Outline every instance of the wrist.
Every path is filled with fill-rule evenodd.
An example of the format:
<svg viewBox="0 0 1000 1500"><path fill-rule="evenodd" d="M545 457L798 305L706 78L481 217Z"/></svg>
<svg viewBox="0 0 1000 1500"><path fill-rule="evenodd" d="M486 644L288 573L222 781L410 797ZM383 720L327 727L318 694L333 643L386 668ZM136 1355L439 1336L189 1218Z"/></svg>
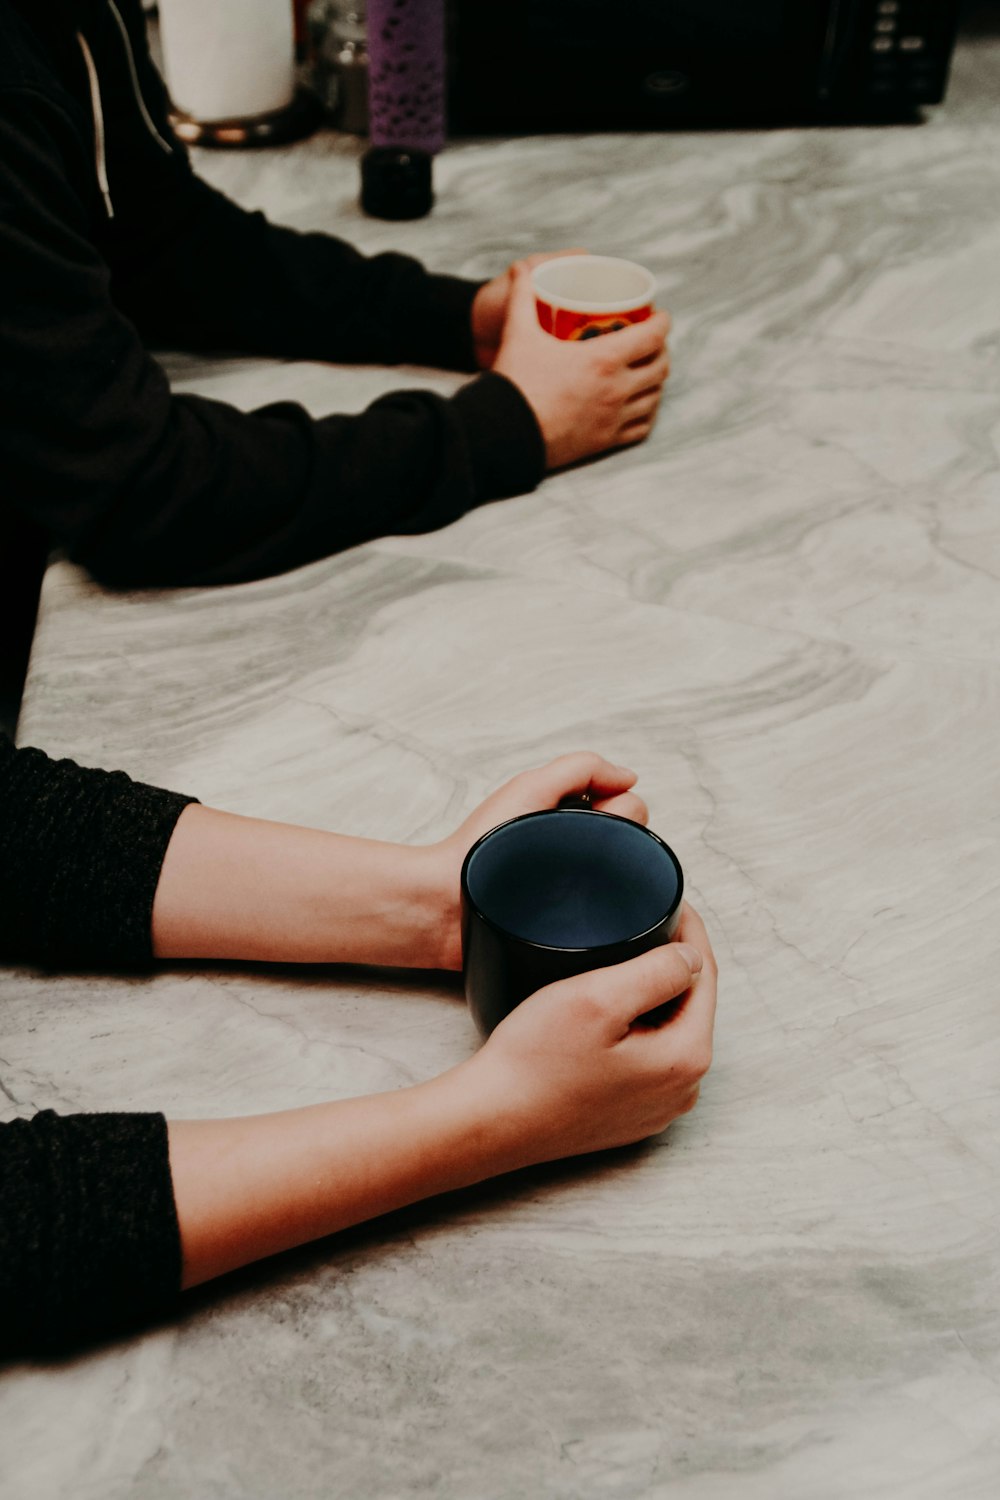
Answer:
<svg viewBox="0 0 1000 1500"><path fill-rule="evenodd" d="M499 330L494 326L497 320L491 316L489 304L491 283L486 282L479 287L472 301L470 312L470 328L476 365L480 369L490 369L495 360L499 346Z"/></svg>
<svg viewBox="0 0 1000 1500"><path fill-rule="evenodd" d="M423 365L472 373L479 367L474 348L472 314L473 303L479 289L479 283L455 276L424 272L420 301L409 301L406 321L408 329L407 348L403 356Z"/></svg>
<svg viewBox="0 0 1000 1500"><path fill-rule="evenodd" d="M353 937L349 936L346 961L402 968L449 968L451 929L457 927L457 914L452 918L445 868L434 845L426 847L358 841L352 851L353 890L346 897L340 878L331 882L326 894L326 921L330 931L354 928ZM355 926L350 919L352 911L360 917Z"/></svg>
<svg viewBox="0 0 1000 1500"><path fill-rule="evenodd" d="M516 1106L516 1090L506 1090L483 1048L460 1064L417 1088L427 1092L434 1118L446 1130L450 1140L448 1160L453 1179L439 1191L466 1186L528 1166L542 1158L532 1150L533 1133Z"/></svg>
<svg viewBox="0 0 1000 1500"><path fill-rule="evenodd" d="M454 858L443 842L424 846L400 846L400 867L406 885L412 955L409 966L430 969L459 970L462 962L461 948L459 887Z"/></svg>

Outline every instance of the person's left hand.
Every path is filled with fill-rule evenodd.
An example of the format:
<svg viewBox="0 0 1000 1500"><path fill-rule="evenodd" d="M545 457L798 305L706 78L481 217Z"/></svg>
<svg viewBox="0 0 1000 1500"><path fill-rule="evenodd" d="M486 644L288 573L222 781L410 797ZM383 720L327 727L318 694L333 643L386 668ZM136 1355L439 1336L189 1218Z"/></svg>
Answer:
<svg viewBox="0 0 1000 1500"><path fill-rule="evenodd" d="M471 318L476 359L480 369L492 369L502 338L512 286L512 267L483 285L476 294L473 302ZM533 254L522 259L519 264L531 268L546 261L568 255L585 254L584 250L577 248Z"/></svg>
<svg viewBox="0 0 1000 1500"><path fill-rule="evenodd" d="M436 955L427 959L428 966L456 970L461 968L460 893L460 873L466 854L476 840L496 826L516 816L556 807L562 800L587 793L593 808L646 825L649 813L644 801L632 790L638 777L630 769L615 765L593 752L576 752L561 756L541 767L520 773L487 797L453 834L425 851L435 865L435 884L441 892L441 915L435 942Z"/></svg>

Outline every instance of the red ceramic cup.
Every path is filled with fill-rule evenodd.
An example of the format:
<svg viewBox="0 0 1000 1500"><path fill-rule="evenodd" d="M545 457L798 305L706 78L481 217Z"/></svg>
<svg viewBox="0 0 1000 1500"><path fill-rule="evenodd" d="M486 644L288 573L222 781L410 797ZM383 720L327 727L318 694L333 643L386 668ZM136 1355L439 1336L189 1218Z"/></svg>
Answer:
<svg viewBox="0 0 1000 1500"><path fill-rule="evenodd" d="M624 259L592 255L563 256L540 264L531 271L539 322L544 330L562 340L580 340L592 338L645 320L652 314L656 280L646 268Z"/></svg>

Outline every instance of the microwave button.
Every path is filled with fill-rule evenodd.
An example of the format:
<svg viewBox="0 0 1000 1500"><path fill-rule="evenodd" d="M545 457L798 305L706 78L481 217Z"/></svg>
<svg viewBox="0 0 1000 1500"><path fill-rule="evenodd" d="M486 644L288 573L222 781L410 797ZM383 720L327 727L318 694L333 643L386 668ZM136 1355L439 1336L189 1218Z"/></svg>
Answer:
<svg viewBox="0 0 1000 1500"><path fill-rule="evenodd" d="M900 38L899 43L900 49L905 52L918 52L924 49L926 42L925 37L916 35L908 35Z"/></svg>
<svg viewBox="0 0 1000 1500"><path fill-rule="evenodd" d="M893 17L879 18L876 22L875 30L879 33L891 33L895 30L897 23Z"/></svg>
<svg viewBox="0 0 1000 1500"><path fill-rule="evenodd" d="M883 16L895 16L898 12L900 8L899 0L879 0L877 7L877 12Z"/></svg>
<svg viewBox="0 0 1000 1500"><path fill-rule="evenodd" d="M893 41L890 37L876 36L871 44L871 50L877 53L890 51L893 47Z"/></svg>

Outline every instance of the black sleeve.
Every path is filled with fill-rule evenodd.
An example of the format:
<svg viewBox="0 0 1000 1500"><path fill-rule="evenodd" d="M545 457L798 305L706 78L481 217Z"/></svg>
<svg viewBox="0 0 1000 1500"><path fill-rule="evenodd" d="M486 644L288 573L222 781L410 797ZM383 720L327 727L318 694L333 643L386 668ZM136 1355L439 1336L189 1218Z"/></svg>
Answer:
<svg viewBox="0 0 1000 1500"><path fill-rule="evenodd" d="M147 341L171 347L239 349L290 357L390 364L404 361L471 372L475 370L470 307L479 283L430 273L413 258L395 252L366 257L338 238L323 233L301 233L270 223L263 214L242 209L195 176L181 142L171 135L168 95L148 50L145 18L136 0L119 8L129 31L138 87L159 141L151 150L150 133L133 120L133 128L109 127L115 214L101 238L111 268L113 296Z"/></svg>
<svg viewBox="0 0 1000 1500"><path fill-rule="evenodd" d="M160 1114L104 1114L60 1116L46 1110L33 1118L0 1125L0 1357L53 1351L93 1337L121 1331L170 1310L179 1295L181 1276L181 1247L170 1172L166 1122Z"/></svg>
<svg viewBox="0 0 1000 1500"><path fill-rule="evenodd" d="M0 955L50 964L60 962L139 967L152 961L151 920L153 900L166 850L181 810L193 799L130 780L124 773L85 769L68 760L52 761L36 748L17 749L0 734Z"/></svg>
<svg viewBox="0 0 1000 1500"><path fill-rule="evenodd" d="M359 416L315 419L288 402L245 414L211 399L172 395L164 375L112 298L109 268L88 236L89 212L71 184L89 180L83 140L55 104L23 89L0 100L0 255L5 283L0 325L0 460L9 499L104 581L116 585L226 582L277 572L380 535L434 530L482 501L530 490L544 472L544 446L533 412L517 388L499 374L481 375L448 400L427 392L400 392L377 401Z"/></svg>
<svg viewBox="0 0 1000 1500"><path fill-rule="evenodd" d="M404 362L469 372L476 371L471 322L472 302L479 285L457 277L431 274L415 259L393 251L367 257L335 236L272 224L262 213L245 210L193 174L183 158L159 174L157 193L118 205L106 235L114 298L148 343L159 347L246 351L283 357L389 365Z"/></svg>
<svg viewBox="0 0 1000 1500"><path fill-rule="evenodd" d="M89 1115L58 1117L48 1110L30 1120L0 1125L0 1355L43 1351L120 1329L169 1308L179 1291L181 1258L164 1119L159 1115ZM0 735L0 954L35 959L142 965L151 959L150 914L162 861L179 814L190 799L133 782L123 774L83 769L68 761L53 762L36 749L16 749Z"/></svg>

